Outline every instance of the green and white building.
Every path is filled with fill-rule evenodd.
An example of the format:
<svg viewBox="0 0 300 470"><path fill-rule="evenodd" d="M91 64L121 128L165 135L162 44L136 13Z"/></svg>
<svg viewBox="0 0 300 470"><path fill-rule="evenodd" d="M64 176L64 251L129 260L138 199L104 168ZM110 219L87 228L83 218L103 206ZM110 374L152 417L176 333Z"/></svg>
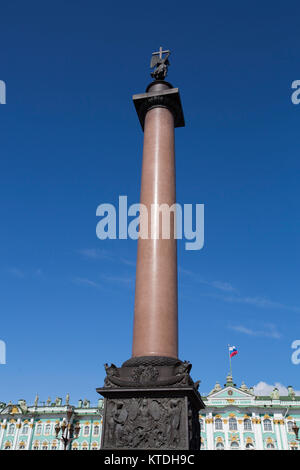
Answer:
<svg viewBox="0 0 300 470"><path fill-rule="evenodd" d="M296 396L292 386L287 387L288 392L287 396L280 396L278 388L274 388L270 396L258 396L254 394L254 388L248 388L243 382L239 388L233 383L232 376L228 374L224 388L217 382L213 389L203 400L206 407L199 416L201 428L201 449L207 450L299 450L299 443L292 428L295 422L300 426L300 396Z"/></svg>
<svg viewBox="0 0 300 470"><path fill-rule="evenodd" d="M224 388L218 382L207 396L202 397L206 407L199 415L201 430L201 450L299 450L299 442L296 438L293 428L295 422L300 428L300 396L296 396L293 387L289 386L287 396L280 396L276 387L269 396L256 396L253 388L249 388L243 383L239 388L233 383L232 376L228 374ZM17 404L10 403L6 404L0 402L0 418L1 422L0 445L0 450L64 450L64 445L60 438L61 433L56 437L55 426L68 422L81 425L78 437L70 442L69 448L73 450L100 450L103 415L103 400L99 399L97 405L92 406L88 400L79 400L77 406L70 405L68 394L64 404L59 397L52 403L49 398L46 403L40 403L37 396L32 406L26 404L25 400L19 400Z"/></svg>

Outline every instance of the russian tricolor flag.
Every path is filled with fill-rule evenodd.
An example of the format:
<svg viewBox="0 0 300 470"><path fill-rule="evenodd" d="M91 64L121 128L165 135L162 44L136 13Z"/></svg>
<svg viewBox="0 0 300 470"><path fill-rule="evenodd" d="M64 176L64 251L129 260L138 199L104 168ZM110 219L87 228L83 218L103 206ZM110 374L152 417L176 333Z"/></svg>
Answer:
<svg viewBox="0 0 300 470"><path fill-rule="evenodd" d="M229 350L230 358L231 358L238 354L238 351L236 347L234 346L229 346Z"/></svg>

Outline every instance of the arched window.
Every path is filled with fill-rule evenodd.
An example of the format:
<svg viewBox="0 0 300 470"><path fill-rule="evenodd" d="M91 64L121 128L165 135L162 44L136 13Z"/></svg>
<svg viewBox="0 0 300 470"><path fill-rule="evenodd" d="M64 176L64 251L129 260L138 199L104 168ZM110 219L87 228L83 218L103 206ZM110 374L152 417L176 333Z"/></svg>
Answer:
<svg viewBox="0 0 300 470"><path fill-rule="evenodd" d="M237 430L237 422L235 418L230 418L229 421L229 430L233 431Z"/></svg>
<svg viewBox="0 0 300 470"><path fill-rule="evenodd" d="M224 446L223 442L218 442L216 445L216 450L224 450Z"/></svg>
<svg viewBox="0 0 300 470"><path fill-rule="evenodd" d="M33 450L39 450L39 441L35 441L33 446Z"/></svg>
<svg viewBox="0 0 300 470"><path fill-rule="evenodd" d="M29 430L28 424L24 424L22 430L22 434L28 434L28 430Z"/></svg>
<svg viewBox="0 0 300 470"><path fill-rule="evenodd" d="M239 449L239 445L238 442L234 441L231 443L231 449L235 450Z"/></svg>
<svg viewBox="0 0 300 470"><path fill-rule="evenodd" d="M265 419L264 422L264 431L272 431L272 424L270 419Z"/></svg>
<svg viewBox="0 0 300 470"><path fill-rule="evenodd" d="M42 432L42 425L43 424L39 423L36 428L36 434L41 434Z"/></svg>
<svg viewBox="0 0 300 470"><path fill-rule="evenodd" d="M20 450L24 450L25 448L25 442L23 441L19 443L19 448Z"/></svg>
<svg viewBox="0 0 300 470"><path fill-rule="evenodd" d="M10 450L11 448L11 442L9 441L8 440L5 444L4 449L6 450Z"/></svg>
<svg viewBox="0 0 300 470"><path fill-rule="evenodd" d="M57 441L55 439L53 442L52 440L51 450L57 450L58 449L57 445Z"/></svg>
<svg viewBox="0 0 300 470"><path fill-rule="evenodd" d="M98 443L97 442L93 442L92 445L92 450L98 450Z"/></svg>
<svg viewBox="0 0 300 470"><path fill-rule="evenodd" d="M99 434L100 429L99 425L94 425L94 427L93 432L94 436L98 436Z"/></svg>
<svg viewBox="0 0 300 470"><path fill-rule="evenodd" d="M87 442L83 442L82 445L82 450L88 450L88 443Z"/></svg>
<svg viewBox="0 0 300 470"><path fill-rule="evenodd" d="M47 424L45 427L45 434L48 435L50 434L51 430L51 424Z"/></svg>
<svg viewBox="0 0 300 470"><path fill-rule="evenodd" d="M216 418L215 421L215 430L222 430L223 428L223 424L221 419L220 418Z"/></svg>
<svg viewBox="0 0 300 470"><path fill-rule="evenodd" d="M292 430L294 424L293 421L289 421L287 422L288 432L292 433L293 432L293 428Z"/></svg>
<svg viewBox="0 0 300 470"><path fill-rule="evenodd" d="M42 445L42 450L48 450L48 442L46 441L44 441Z"/></svg>
<svg viewBox="0 0 300 470"><path fill-rule="evenodd" d="M8 430L8 434L14 434L15 430L15 424L11 423L9 426Z"/></svg>
<svg viewBox="0 0 300 470"><path fill-rule="evenodd" d="M275 449L275 447L273 443L268 443L266 447L268 449Z"/></svg>
<svg viewBox="0 0 300 470"><path fill-rule="evenodd" d="M244 420L244 430L247 431L251 431L252 429L252 425L251 420L247 418L247 419Z"/></svg>
<svg viewBox="0 0 300 470"><path fill-rule="evenodd" d="M245 447L246 447L247 450L254 450L254 446L253 443L247 443Z"/></svg>
<svg viewBox="0 0 300 470"><path fill-rule="evenodd" d="M73 450L78 450L78 444L76 441L74 444L73 442L72 449Z"/></svg>
<svg viewBox="0 0 300 470"><path fill-rule="evenodd" d="M88 436L90 431L90 427L87 425L85 426L84 427L84 436Z"/></svg>

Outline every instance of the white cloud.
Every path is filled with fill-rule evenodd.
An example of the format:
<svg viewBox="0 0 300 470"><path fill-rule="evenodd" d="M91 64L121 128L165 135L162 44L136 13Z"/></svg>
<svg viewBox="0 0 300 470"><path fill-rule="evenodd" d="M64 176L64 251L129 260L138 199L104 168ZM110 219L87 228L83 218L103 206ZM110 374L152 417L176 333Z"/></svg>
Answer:
<svg viewBox="0 0 300 470"><path fill-rule="evenodd" d="M191 271L184 269L183 268L179 266L178 269L179 273L187 276L191 277L194 281L207 286L215 288L215 289L227 292L237 292L237 289L230 284L229 282L221 281L209 281L201 279L201 278Z"/></svg>
<svg viewBox="0 0 300 470"><path fill-rule="evenodd" d="M217 289L228 292L232 292L237 291L237 289L233 287L230 283L221 281L214 281L210 283L209 284L209 285Z"/></svg>
<svg viewBox="0 0 300 470"><path fill-rule="evenodd" d="M98 288L101 287L100 285L93 281L87 278L82 278L78 277L74 279L73 278L73 282L77 284L83 285L87 285L89 286Z"/></svg>
<svg viewBox="0 0 300 470"><path fill-rule="evenodd" d="M287 387L286 387L282 384L276 381L274 385L268 384L263 381L259 381L254 387L254 392L256 395L265 396L270 396L271 393L275 387L279 389L279 394L282 396L287 396L288 392ZM295 390L296 395L300 395L300 391Z"/></svg>
<svg viewBox="0 0 300 470"><path fill-rule="evenodd" d="M252 336L268 337L276 339L280 339L281 335L277 330L276 326L272 324L265 324L263 329L259 329L255 330L244 326L242 325L229 326L229 329Z"/></svg>
<svg viewBox="0 0 300 470"><path fill-rule="evenodd" d="M88 249L82 249L77 251L84 257L90 259L111 259L111 254L106 250L95 249L91 248L86 248Z"/></svg>
<svg viewBox="0 0 300 470"><path fill-rule="evenodd" d="M20 279L25 277L25 273L20 269L15 267L12 267L8 269L8 272L13 276Z"/></svg>
<svg viewBox="0 0 300 470"><path fill-rule="evenodd" d="M208 293L202 293L199 295L215 298L225 302L232 303L238 303L252 305L259 308L276 309L286 310L298 313L300 312L300 308L299 307L287 305L276 301L273 301L265 297L257 296L253 297L249 296L244 296L240 295L238 289L233 286L228 282L222 281L207 281L200 278L194 272L185 269L179 266L178 270L180 274L190 277L194 281L199 283L216 289L223 292L232 293L232 295L227 295Z"/></svg>

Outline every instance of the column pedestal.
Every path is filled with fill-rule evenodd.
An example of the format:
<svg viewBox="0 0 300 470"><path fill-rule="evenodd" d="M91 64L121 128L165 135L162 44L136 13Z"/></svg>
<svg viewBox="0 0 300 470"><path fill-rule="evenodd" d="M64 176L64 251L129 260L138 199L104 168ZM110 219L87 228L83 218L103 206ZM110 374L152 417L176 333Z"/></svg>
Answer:
<svg viewBox="0 0 300 470"><path fill-rule="evenodd" d="M153 356L147 357L132 358L124 363L120 369L113 365L105 367L107 374L103 388L98 388L97 392L104 396L104 416L101 449L106 450L144 449L153 450L198 450L200 446L200 428L198 414L200 409L205 407L197 390L199 385L194 383L189 374L191 367L190 363L170 358Z"/></svg>

